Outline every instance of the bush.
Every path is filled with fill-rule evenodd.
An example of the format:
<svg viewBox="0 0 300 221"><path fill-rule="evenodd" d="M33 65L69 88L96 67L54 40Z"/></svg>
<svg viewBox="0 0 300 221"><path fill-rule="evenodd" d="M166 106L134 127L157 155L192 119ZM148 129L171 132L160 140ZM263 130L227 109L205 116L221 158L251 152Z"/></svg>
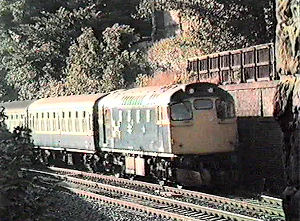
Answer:
<svg viewBox="0 0 300 221"><path fill-rule="evenodd" d="M30 131L24 128L18 127L15 129L13 133L9 133L5 128L4 121L5 116L2 108L0 111L0 183L0 217L1 221L10 220L30 220L38 214L41 206L35 201L37 200L32 194L32 185L31 180L23 176L20 168L29 168L32 164L32 148L33 146L30 141Z"/></svg>

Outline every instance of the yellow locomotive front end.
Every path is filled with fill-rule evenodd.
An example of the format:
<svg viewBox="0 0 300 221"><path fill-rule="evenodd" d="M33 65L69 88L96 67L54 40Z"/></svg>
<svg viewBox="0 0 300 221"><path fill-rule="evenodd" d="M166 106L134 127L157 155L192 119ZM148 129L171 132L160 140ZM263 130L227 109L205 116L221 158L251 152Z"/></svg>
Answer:
<svg viewBox="0 0 300 221"><path fill-rule="evenodd" d="M234 104L229 101L222 101L217 97L199 97L195 98L190 98L170 106L171 120L172 149L174 154L198 154L202 155L216 153L229 152L234 151L236 142L237 127L236 126L236 120L234 112Z"/></svg>
<svg viewBox="0 0 300 221"><path fill-rule="evenodd" d="M234 168L235 160L234 152L237 144L237 125L235 113L234 100L227 92L211 84L191 84L186 87L184 91L174 95L171 99L170 107L170 124L172 153L177 155L180 160L177 160L176 171L177 181L182 184L188 186L195 186L210 185L214 183L219 185L227 183L235 179L236 173Z"/></svg>

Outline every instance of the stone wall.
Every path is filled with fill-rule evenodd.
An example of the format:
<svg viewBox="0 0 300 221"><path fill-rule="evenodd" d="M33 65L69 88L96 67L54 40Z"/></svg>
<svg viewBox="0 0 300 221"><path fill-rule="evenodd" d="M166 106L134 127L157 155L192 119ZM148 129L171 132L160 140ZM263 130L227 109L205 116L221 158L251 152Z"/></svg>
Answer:
<svg viewBox="0 0 300 221"><path fill-rule="evenodd" d="M272 118L273 106L272 102L278 81L266 81L262 82L258 82L220 86L234 96L236 107L236 111L238 118L239 145L238 152L240 161L239 163L242 185L248 189L260 192L263 191L273 194L280 194L284 186L282 161L281 160L281 151L282 133L278 123Z"/></svg>
<svg viewBox="0 0 300 221"><path fill-rule="evenodd" d="M227 91L234 97L236 106L236 113L238 117L272 117L273 109L273 103L272 103L278 81L263 81L259 82L247 83L236 84L224 85L220 87Z"/></svg>

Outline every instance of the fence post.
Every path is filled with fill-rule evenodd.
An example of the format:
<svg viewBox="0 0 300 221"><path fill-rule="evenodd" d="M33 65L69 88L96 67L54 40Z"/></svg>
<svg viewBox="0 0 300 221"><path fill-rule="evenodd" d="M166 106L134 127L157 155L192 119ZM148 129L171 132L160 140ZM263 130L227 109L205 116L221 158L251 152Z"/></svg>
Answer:
<svg viewBox="0 0 300 221"><path fill-rule="evenodd" d="M247 82L246 81L246 80L244 68L244 51L242 50L240 51L241 55L240 58L241 56L241 83Z"/></svg>
<svg viewBox="0 0 300 221"><path fill-rule="evenodd" d="M257 59L258 55L257 57L257 52L256 47L253 48L254 52L253 50L254 56L254 81L257 81L258 76L258 72Z"/></svg>
<svg viewBox="0 0 300 221"><path fill-rule="evenodd" d="M200 68L199 65L200 67L200 62L198 58L197 57L196 64L197 78L198 81L200 81Z"/></svg>

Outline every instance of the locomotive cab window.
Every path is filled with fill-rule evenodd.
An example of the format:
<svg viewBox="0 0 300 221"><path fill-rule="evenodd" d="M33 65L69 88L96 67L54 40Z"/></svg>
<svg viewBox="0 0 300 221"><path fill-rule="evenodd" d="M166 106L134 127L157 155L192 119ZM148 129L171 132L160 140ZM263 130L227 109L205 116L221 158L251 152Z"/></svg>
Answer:
<svg viewBox="0 0 300 221"><path fill-rule="evenodd" d="M234 104L232 102L228 102L222 101L219 99L217 99L216 102L216 107L217 117L220 119L225 119L234 118L235 116L235 111Z"/></svg>
<svg viewBox="0 0 300 221"><path fill-rule="evenodd" d="M192 109L192 105L190 101L184 101L182 102L173 104L170 106L171 112L171 119L175 121L191 120L193 117Z"/></svg>
<svg viewBox="0 0 300 221"><path fill-rule="evenodd" d="M208 110L213 108L213 104L212 100L208 99L198 99L194 100L193 104L195 109L198 110Z"/></svg>

